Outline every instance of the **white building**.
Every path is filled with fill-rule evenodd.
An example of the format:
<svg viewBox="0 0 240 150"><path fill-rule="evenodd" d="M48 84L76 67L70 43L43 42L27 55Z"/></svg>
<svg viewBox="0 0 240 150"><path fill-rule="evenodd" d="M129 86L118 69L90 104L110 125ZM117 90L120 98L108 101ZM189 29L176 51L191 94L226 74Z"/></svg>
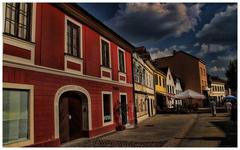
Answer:
<svg viewBox="0 0 240 150"><path fill-rule="evenodd" d="M143 48L138 48L134 54L133 55L133 63L134 83L134 88L135 104L137 119L138 123L146 119L147 118L152 116L156 114L156 105L154 93L154 81L153 76L154 72L154 68L150 62L150 56L146 49L142 47Z"/></svg>
<svg viewBox="0 0 240 150"><path fill-rule="evenodd" d="M173 108L174 106L174 101L173 97L176 93L176 91L174 79L171 73L171 71L169 67L164 67L166 68L160 68L160 70L164 72L166 75L166 86L167 84L166 88L167 86L168 97L166 101L166 104L167 108Z"/></svg>
<svg viewBox="0 0 240 150"><path fill-rule="evenodd" d="M212 99L214 99L218 107L219 106L223 106L224 104L223 99L226 95L225 94L225 81L221 79L215 78L211 78L211 85L210 94L209 94Z"/></svg>

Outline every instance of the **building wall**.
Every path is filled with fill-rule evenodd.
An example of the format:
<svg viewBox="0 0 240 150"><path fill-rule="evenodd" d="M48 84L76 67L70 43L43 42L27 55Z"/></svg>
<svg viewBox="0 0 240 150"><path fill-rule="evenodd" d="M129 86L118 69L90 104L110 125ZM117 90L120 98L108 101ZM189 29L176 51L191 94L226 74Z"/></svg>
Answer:
<svg viewBox="0 0 240 150"><path fill-rule="evenodd" d="M156 62L157 64L160 68L165 67L170 67L171 71L183 81L183 85L184 89L191 89L196 91L202 94L200 82L202 82L201 81L199 73L199 61L187 55L180 52L178 52L174 55L169 57L157 59Z"/></svg>
<svg viewBox="0 0 240 150"><path fill-rule="evenodd" d="M109 39L111 50L111 76L112 80L101 79L100 52L100 37L104 37L98 33L98 32L68 16L66 16L81 24L82 30L82 64L80 63L82 71L76 70L72 71L66 70L66 55L64 54L65 50L65 19L66 15L61 11L52 5L45 3L36 3L36 23L34 27L36 30L33 35L36 40L31 42L20 40L11 36L3 35L4 39L3 50L3 83L14 83L32 85L34 89L34 109L34 138L32 146L58 146L60 143L59 139L56 135L56 126L54 113L56 104L55 103L55 99L56 93L61 87L71 85L82 87L89 93L91 100L91 117L89 118L92 124L91 128L87 133L89 137L93 137L99 135L112 131L114 131L116 126L119 121L119 113L116 109L119 103L119 93L127 93L128 117L128 122L133 125L134 121L134 112L132 74L132 57L131 50L124 49L126 69L126 82L120 82L119 79L117 45ZM103 125L102 106L102 91L107 91L112 92L113 100L112 106L114 115L112 124L105 126ZM10 40L17 41L17 45L12 42L6 42Z"/></svg>
<svg viewBox="0 0 240 150"><path fill-rule="evenodd" d="M128 107L129 105L128 111L129 123L133 123L134 121L133 107L133 97L132 88L128 87L111 84L85 80L66 76L62 76L53 74L45 73L34 71L11 67L3 66L3 83L17 83L33 85L34 87L34 125L34 145L37 145L41 143L45 143L45 146L54 144L59 145L59 139L55 139L54 130L55 130L54 117L54 98L56 93L59 88L66 85L77 85L85 88L90 94L91 99L92 119L92 130L89 131L89 138L107 132L114 130L117 122L118 115L116 111L114 114L114 124L104 127L102 123L103 116L102 115L102 106L101 91L108 91L112 92L113 96L113 110L115 110L117 105L119 101L119 93L127 93ZM57 143L54 142L58 141Z"/></svg>
<svg viewBox="0 0 240 150"><path fill-rule="evenodd" d="M224 104L223 99L226 95L225 91L225 87L224 83L211 83L211 87L209 96L216 101L217 106L223 106Z"/></svg>
<svg viewBox="0 0 240 150"><path fill-rule="evenodd" d="M154 73L156 77L154 78L155 82L154 80L155 86L155 92L159 93L166 94L167 90L166 89L166 75L161 74L161 73L156 72ZM163 84L163 80L165 80L165 87ZM160 81L159 79L160 77ZM161 85L160 83L161 81Z"/></svg>
<svg viewBox="0 0 240 150"><path fill-rule="evenodd" d="M205 90L206 87L208 87L207 79L206 66L201 62L199 62L199 69L200 73L199 71L200 77L200 79L201 91Z"/></svg>
<svg viewBox="0 0 240 150"><path fill-rule="evenodd" d="M153 71L138 55L138 54L135 53L133 56L133 60L134 66L133 64L134 74L134 85L135 99L135 103L137 115L137 121L140 122L151 116L155 115L156 113L156 103L154 95L155 91L154 90L154 81L153 76L154 72ZM145 73L143 73L143 72L143 67L145 71Z"/></svg>

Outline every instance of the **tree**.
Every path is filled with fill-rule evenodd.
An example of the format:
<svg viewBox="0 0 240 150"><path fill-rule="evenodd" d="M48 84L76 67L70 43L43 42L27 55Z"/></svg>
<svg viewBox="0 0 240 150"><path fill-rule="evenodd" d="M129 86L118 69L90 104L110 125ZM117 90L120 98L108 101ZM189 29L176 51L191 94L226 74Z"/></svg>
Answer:
<svg viewBox="0 0 240 150"><path fill-rule="evenodd" d="M232 61L231 60L228 66L228 68L225 74L227 78L227 84L231 89L232 91L236 92L237 88L237 59L236 59Z"/></svg>

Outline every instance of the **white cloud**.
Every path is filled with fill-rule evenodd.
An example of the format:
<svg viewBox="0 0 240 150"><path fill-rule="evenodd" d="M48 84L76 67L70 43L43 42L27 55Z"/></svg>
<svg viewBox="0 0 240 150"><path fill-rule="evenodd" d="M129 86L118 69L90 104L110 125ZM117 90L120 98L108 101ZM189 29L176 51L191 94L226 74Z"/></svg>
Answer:
<svg viewBox="0 0 240 150"><path fill-rule="evenodd" d="M222 51L227 50L231 47L230 45L226 45L214 44L207 44L203 43L201 46L200 52L197 54L199 57L205 56L203 55L210 53L214 53Z"/></svg>
<svg viewBox="0 0 240 150"><path fill-rule="evenodd" d="M216 13L212 20L211 19L210 23L204 25L203 27L196 35L197 38L200 38L201 43L224 44L222 43L226 44L235 43L237 38L237 5L228 5L225 11L218 13Z"/></svg>
<svg viewBox="0 0 240 150"><path fill-rule="evenodd" d="M215 66L211 68L210 67L209 72L214 74L215 73L225 72L227 70L223 67L219 67Z"/></svg>
<svg viewBox="0 0 240 150"><path fill-rule="evenodd" d="M195 47L201 46L200 45L200 44L198 42L193 45Z"/></svg>
<svg viewBox="0 0 240 150"><path fill-rule="evenodd" d="M112 27L117 31L136 43L148 40L158 40L163 37L172 35L177 37L182 35L182 34L194 29L198 22L199 17L201 12L201 8L204 4L198 4L190 5L169 3L165 4L157 3L127 3L126 7L122 7L115 15L112 19L107 22L106 23Z"/></svg>

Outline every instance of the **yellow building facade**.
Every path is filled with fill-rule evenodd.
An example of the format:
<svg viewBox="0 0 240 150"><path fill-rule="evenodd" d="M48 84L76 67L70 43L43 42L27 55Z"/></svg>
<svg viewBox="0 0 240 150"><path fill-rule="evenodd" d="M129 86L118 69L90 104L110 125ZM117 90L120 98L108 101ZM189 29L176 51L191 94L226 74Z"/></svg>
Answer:
<svg viewBox="0 0 240 150"><path fill-rule="evenodd" d="M156 109L157 113L161 111L161 109L165 104L166 106L166 101L167 97L166 96L167 92L166 83L166 74L161 71L157 70L155 70L154 74L154 78L155 94L157 104Z"/></svg>

